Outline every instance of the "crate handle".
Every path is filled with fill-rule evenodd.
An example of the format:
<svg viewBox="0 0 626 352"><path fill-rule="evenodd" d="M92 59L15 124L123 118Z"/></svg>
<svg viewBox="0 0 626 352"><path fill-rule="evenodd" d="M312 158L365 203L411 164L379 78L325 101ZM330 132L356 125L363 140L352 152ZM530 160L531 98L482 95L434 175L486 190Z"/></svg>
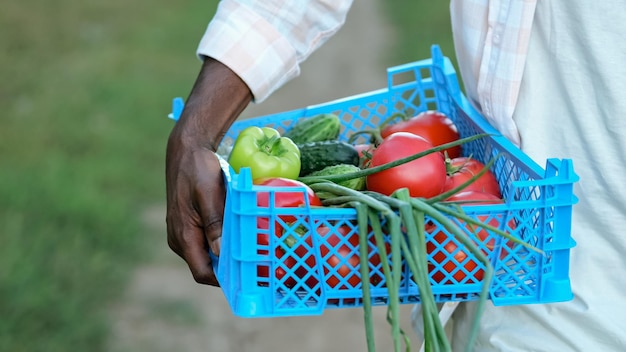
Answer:
<svg viewBox="0 0 626 352"><path fill-rule="evenodd" d="M172 106L172 111L169 115L168 113L168 118L169 118L175 121L178 121L181 115L184 108L184 102L183 98L179 97L177 97L173 99Z"/></svg>

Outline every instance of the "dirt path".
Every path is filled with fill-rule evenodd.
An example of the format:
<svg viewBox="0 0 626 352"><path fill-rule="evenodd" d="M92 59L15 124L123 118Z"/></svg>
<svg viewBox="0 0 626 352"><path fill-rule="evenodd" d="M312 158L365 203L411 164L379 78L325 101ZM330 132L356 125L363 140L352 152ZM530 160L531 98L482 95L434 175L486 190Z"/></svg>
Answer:
<svg viewBox="0 0 626 352"><path fill-rule="evenodd" d="M294 351L305 352L366 351L362 309L327 310L322 316L266 319L244 319L233 316L220 289L196 284L191 277L185 264L166 247L164 221L165 205L161 204L145 210L145 222L155 239L153 260L136 270L122 300L111 310L114 324L109 351L114 352L217 351L257 352ZM384 23L376 0L360 0L355 2L344 28L303 65L301 76L284 87L263 104L251 106L242 116L249 117L297 108L384 87L386 83L386 63L382 54L390 47L391 29ZM377 349L384 351L391 349L388 325L384 318L385 308L379 307L375 311ZM407 305L403 310L403 328L410 329L408 318L411 306Z"/></svg>

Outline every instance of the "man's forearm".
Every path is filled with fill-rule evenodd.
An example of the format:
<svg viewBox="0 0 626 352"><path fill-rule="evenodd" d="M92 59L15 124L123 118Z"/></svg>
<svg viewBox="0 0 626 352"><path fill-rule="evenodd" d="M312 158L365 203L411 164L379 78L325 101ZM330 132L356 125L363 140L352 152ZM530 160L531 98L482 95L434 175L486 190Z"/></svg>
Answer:
<svg viewBox="0 0 626 352"><path fill-rule="evenodd" d="M223 64L211 58L206 58L196 81L188 98L183 112L173 132L186 143L200 144L209 149L215 151L227 130L251 101L252 95L249 88L236 74Z"/></svg>

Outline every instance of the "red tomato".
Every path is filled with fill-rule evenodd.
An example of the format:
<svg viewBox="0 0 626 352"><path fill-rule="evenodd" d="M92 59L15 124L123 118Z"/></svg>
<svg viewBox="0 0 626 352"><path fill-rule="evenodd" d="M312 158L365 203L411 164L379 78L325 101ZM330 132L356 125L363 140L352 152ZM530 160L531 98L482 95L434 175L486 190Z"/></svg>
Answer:
<svg viewBox="0 0 626 352"><path fill-rule="evenodd" d="M367 176L366 181L367 189L387 195L391 194L397 189L406 187L412 197L433 197L441 192L445 184L447 175L444 159L441 153L433 153L401 165ZM406 132L397 132L387 137L374 151L371 162L371 167L382 165L432 148L432 144L422 137Z"/></svg>
<svg viewBox="0 0 626 352"><path fill-rule="evenodd" d="M437 146L455 141L459 139L459 134L457 129L452 120L443 113L431 110L423 112L408 120L403 121L383 127L381 134L383 139L396 132L409 132L420 136L431 142L433 145ZM461 145L444 150L450 158L455 158L461 156Z"/></svg>
<svg viewBox="0 0 626 352"><path fill-rule="evenodd" d="M331 232L331 228L322 225L317 228L317 233L320 237L320 244L319 251L320 257L325 263L322 265L325 282L330 288L335 288L340 290L356 288L361 283L360 273L359 232L346 225L340 226ZM316 266L315 256L311 255L308 247L312 247L312 239L310 236L305 239L306 246L301 245L294 251L299 258L305 258L305 266L307 270L298 270L299 277L303 278L309 268L314 270ZM370 268L381 268L381 256L377 253L369 257ZM370 284L377 285L383 281L383 275L379 273L371 273L370 278ZM306 282L309 287L313 288L319 281L314 277L309 277ZM372 248L376 248L376 243L373 237L370 241ZM390 246L386 243L387 251L390 251Z"/></svg>
<svg viewBox="0 0 626 352"><path fill-rule="evenodd" d="M285 251L279 247L275 247L274 254L277 262L281 262L281 265L275 266L274 277L278 280L283 280L288 274L287 268L290 273L297 264L296 259L292 256L285 255ZM260 248L264 248L269 246L269 237L267 234L259 232L257 235L257 243ZM257 275L261 278L269 278L269 265L259 265L257 268ZM257 228L261 230L269 230L269 222L267 218L259 218L257 221ZM284 285L287 287L293 287L297 283L296 278L292 273L284 280ZM258 249L257 254L269 254L269 251Z"/></svg>
<svg viewBox="0 0 626 352"><path fill-rule="evenodd" d="M446 199L447 202L461 202L461 205L472 205L491 204L495 204L502 203L505 201L500 197L491 193L478 191L468 191L464 190L460 192L453 195Z"/></svg>
<svg viewBox="0 0 626 352"><path fill-rule="evenodd" d="M462 202L462 205L472 205L497 204L505 202L501 198L489 193L470 191L464 191L456 194L448 198L447 201ZM481 227L477 227L469 224L465 224L466 228L470 231L476 234L478 238L482 241L486 240L489 236L489 232L485 229ZM500 221L494 217L487 222L487 224L496 228L500 226ZM493 238L487 242L486 246L489 250L493 250L495 245L495 239ZM484 215L479 215L476 219L484 223L486 222L488 217Z"/></svg>
<svg viewBox="0 0 626 352"><path fill-rule="evenodd" d="M443 262L443 270L447 273L452 275L455 281L447 280L445 274L439 270L433 273L435 267L429 264L429 273L430 271L433 279L436 283L452 284L456 282L463 282L466 278L466 273L460 270L456 271L460 264L464 262L468 256L467 252L464 250L457 251L458 246L453 242L449 242L443 246L443 251L439 251L432 255L436 248L430 240L427 244L427 252L433 256L432 260L441 265ZM440 244L447 240L448 235L442 232L437 232L434 236L433 240ZM474 283L482 280L484 274L483 270L478 270L467 283ZM463 266L468 272L472 272L477 267L477 263L473 260L468 260ZM426 231L433 231L435 226L429 228L427 225Z"/></svg>
<svg viewBox="0 0 626 352"><path fill-rule="evenodd" d="M296 180L284 178L260 178L253 181L254 185L259 185L277 187L300 187L304 189L306 194L307 200L305 200L303 191L289 192L275 192L273 208L296 207L304 206L308 200L309 206L322 206L322 202L312 190L305 184ZM269 192L265 192L259 191L257 194L257 205L260 207L269 207L270 205ZM281 215L280 219L287 223L295 221L295 217L287 215Z"/></svg>
<svg viewBox="0 0 626 352"><path fill-rule="evenodd" d="M356 269L360 261L359 253L355 250L359 244L359 238L358 233L351 233L350 227L346 226L338 227L338 233L331 234L320 248L320 254L322 258L327 258L324 267L324 276L327 276L326 283L332 288L336 287L341 281L341 279L347 279L348 287L344 284L338 289L345 289L357 287L361 280ZM322 236L328 235L329 227L320 227L317 232ZM349 244L341 244L342 237L346 237ZM335 272L329 276L330 269Z"/></svg>
<svg viewBox="0 0 626 352"><path fill-rule="evenodd" d="M321 201L309 187L300 181L284 178L261 178L254 180L254 184L275 187L299 187L304 188L305 192L300 191L294 192L275 192L274 202L271 206L275 208L296 207L304 206L307 201L310 206L322 206ZM298 263L295 257L286 255L284 250L280 246L276 246L274 253L275 257L280 260L285 267L276 266L274 275L278 280L283 279L288 272L284 268L293 269ZM269 235L262 231L257 234L257 254L268 255L270 250L265 250L269 245ZM270 201L269 192L257 192L257 205L261 207L270 207ZM257 220L257 229L261 230L269 230L269 218L258 217ZM265 278L269 277L269 266L258 266L257 271L257 276ZM277 239L281 238L284 229L278 220L275 224L275 233ZM286 223L294 222L297 219L291 215L280 215L279 218ZM287 287L293 287L296 282L296 277L287 277L284 283ZM306 201L304 196L306 192Z"/></svg>
<svg viewBox="0 0 626 352"><path fill-rule="evenodd" d="M459 250L457 244L452 241L447 240L451 237L443 231L437 231L433 237L433 241L439 244L444 244L443 251L438 251L434 243L429 241L427 244L427 252L432 255L432 260L439 264L443 264L443 269L446 273L451 274L456 282L463 282L467 277L466 273L457 269L461 263L466 271L471 272L478 266L478 262L473 259L467 260L470 255L469 250L463 248ZM486 193L469 191L467 192L461 192L449 198L448 201L456 201L461 202L465 205L495 204L502 203L502 199L494 195ZM463 226L470 232L474 233L479 241L483 242L488 251L483 250L483 253L487 255L495 249L496 242L495 238L488 239L489 233L486 229L468 224L464 223ZM432 276L436 283L452 284L452 280L446 280L445 274L440 271L433 272L435 266L429 265ZM487 215L480 215L476 218L482 222L499 229L501 220L496 216L487 221ZM483 279L484 271L481 269L473 273L472 277L467 279L466 283L476 283ZM436 227L431 224L426 226L426 231L430 233L436 232ZM512 219L508 224L509 229L515 229L515 222ZM506 255L507 251L503 250L500 257L502 260ZM506 243L510 245L511 241Z"/></svg>
<svg viewBox="0 0 626 352"><path fill-rule="evenodd" d="M473 177L483 169L486 166L478 160L466 157L459 157L445 161L448 172L446 183L442 192L445 192L453 189L459 186ZM501 196L499 185L495 175L490 171L488 171L460 192L471 191L483 192L492 194L500 198Z"/></svg>
<svg viewBox="0 0 626 352"><path fill-rule="evenodd" d="M299 181L285 178L260 178L253 181L254 185L260 185L276 187L302 187L306 192L299 191L295 192L275 192L274 203L271 205L275 208L284 208L304 206L308 200L309 206L322 206L321 201L307 185ZM259 191L257 194L257 206L262 207L270 207L270 192L265 192ZM259 217L257 220L257 229L269 229L268 218L263 218ZM262 246L269 244L269 240L266 234L259 233L257 237L257 243ZM280 215L279 218L286 223L294 222L296 218L290 215ZM283 229L279 222L275 223L275 231L278 237L281 237ZM307 199L303 198L305 193ZM258 253L261 254L269 254L267 253Z"/></svg>
<svg viewBox="0 0 626 352"><path fill-rule="evenodd" d="M358 144L353 147L358 151L359 155L360 163L360 167L368 167L371 159L371 154L372 154L374 150L374 146L369 144Z"/></svg>
<svg viewBox="0 0 626 352"><path fill-rule="evenodd" d="M325 259L324 274L326 278L326 284L333 288L343 282L347 282L349 286L342 284L338 289L345 289L356 288L361 283L359 264L360 264L359 243L359 235L358 231L350 232L353 230L348 226L341 226L336 231L329 235L330 228L323 226L318 228L318 233L324 238L323 244L320 248L320 256ZM379 267L381 263L379 254L377 253L370 257L369 262L372 267ZM382 276L377 273L370 276L370 283L374 285L378 284L383 280ZM341 243L343 238L347 238L346 243ZM370 241L374 246L376 241Z"/></svg>
<svg viewBox="0 0 626 352"><path fill-rule="evenodd" d="M276 258L281 261L281 266L276 266L274 276L278 280L284 280L284 285L287 287L293 287L297 284L296 277L293 273L287 274L285 267L291 270L297 265L296 257L285 255L285 252L276 247L275 254ZM265 278L269 278L269 266L257 266L257 273L258 277ZM288 278L284 279L286 275Z"/></svg>
<svg viewBox="0 0 626 352"><path fill-rule="evenodd" d="M470 205L493 204L504 203L503 199L490 193L471 191L462 191L448 198L447 201L456 202L462 202L462 205ZM483 228L472 227L469 231L476 232L478 229L478 237L483 241L488 235L488 231ZM487 224L497 228L500 228L500 219L492 218ZM512 230L516 229L516 224L514 219L510 219L507 225L508 229ZM495 240L491 239L486 245L489 250L493 250L495 245ZM508 252L506 248L503 247L500 258L504 258ZM488 218L485 216L477 216L478 220L484 223ZM512 248L516 244L510 240L506 242L507 247ZM466 223L466 227L470 227Z"/></svg>
<svg viewBox="0 0 626 352"><path fill-rule="evenodd" d="M254 180L254 184L275 187L299 187L303 188L305 192L300 191L294 192L275 192L273 208L281 208L300 207L305 205L307 201L310 206L322 206L322 202L312 190L305 184L299 181L285 178L261 178ZM270 202L269 192L258 191L257 196L257 205L260 207L270 207ZM268 218L263 218L259 217L257 220L257 229L269 229ZM291 215L281 215L277 216L285 223L290 223L296 221L295 217ZM281 237L284 230L279 222L275 223L275 232L277 237ZM266 237L265 244L267 245L269 242ZM306 201L303 193L306 193ZM262 243L262 241L257 242Z"/></svg>

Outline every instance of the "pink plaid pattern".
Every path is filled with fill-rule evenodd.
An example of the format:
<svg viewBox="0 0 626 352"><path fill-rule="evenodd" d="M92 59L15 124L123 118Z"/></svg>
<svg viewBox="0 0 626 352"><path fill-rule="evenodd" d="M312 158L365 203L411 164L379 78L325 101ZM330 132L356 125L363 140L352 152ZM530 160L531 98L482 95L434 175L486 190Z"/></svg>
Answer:
<svg viewBox="0 0 626 352"><path fill-rule="evenodd" d="M245 0L222 0L197 49L197 55L212 57L228 66L241 77L251 90L256 102L261 102L288 81L298 76L300 72L299 64L336 32L343 24L353 0L284 1L270 0L259 1Z"/></svg>
<svg viewBox="0 0 626 352"><path fill-rule="evenodd" d="M288 1L284 0L222 0L198 47L197 54L201 56L210 56L226 64L244 80L251 90L256 102L262 102L276 90L300 73L299 64L336 32L343 24L353 0ZM473 103L498 130L515 143L519 144L520 138L512 118L516 103L523 73L534 14L537 0L451 0L450 9L456 52L467 95Z"/></svg>
<svg viewBox="0 0 626 352"><path fill-rule="evenodd" d="M523 74L536 4L536 0L451 0L451 15L455 44L455 49L465 86L466 94L474 104L497 129L513 142L519 145L520 138L512 117L516 105Z"/></svg>

